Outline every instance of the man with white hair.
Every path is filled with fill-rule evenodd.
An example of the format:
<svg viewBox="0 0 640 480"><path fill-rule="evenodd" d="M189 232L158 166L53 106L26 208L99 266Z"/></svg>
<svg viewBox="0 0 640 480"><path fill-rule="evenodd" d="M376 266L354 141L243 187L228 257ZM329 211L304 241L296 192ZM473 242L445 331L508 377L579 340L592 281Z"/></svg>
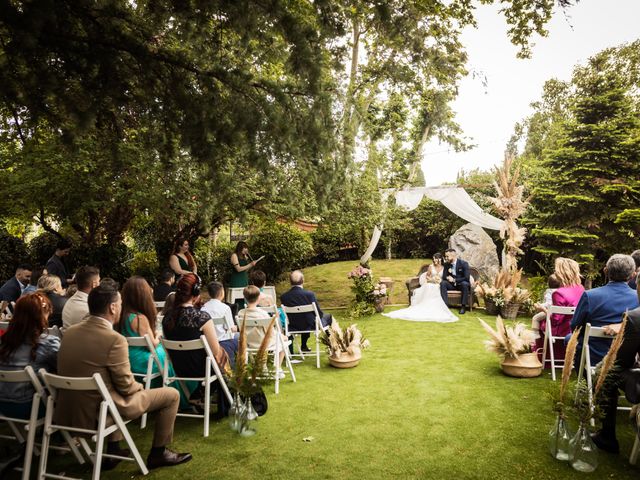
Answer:
<svg viewBox="0 0 640 480"><path fill-rule="evenodd" d="M333 319L331 315L323 313L317 300L316 295L311 291L303 289L304 280L304 276L301 270L294 270L290 275L291 289L280 296L282 305L289 307L306 305L315 303L323 327L330 325ZM315 314L312 312L305 313L289 314L290 326L290 330L315 330ZM304 352L311 351L307 345L307 341L310 335L308 334L301 334L301 350Z"/></svg>
<svg viewBox="0 0 640 480"><path fill-rule="evenodd" d="M571 331L573 331L582 326L582 332L579 338L576 354L577 359L581 357L584 328L588 322L593 326L600 327L621 323L624 313L639 306L638 297L635 291L629 288L627 283L635 271L635 263L631 255L615 254L606 262L605 273L608 279L608 283L601 287L586 291L582 294L571 322ZM595 338L589 340L591 366L595 366L607 353L611 344L611 339Z"/></svg>

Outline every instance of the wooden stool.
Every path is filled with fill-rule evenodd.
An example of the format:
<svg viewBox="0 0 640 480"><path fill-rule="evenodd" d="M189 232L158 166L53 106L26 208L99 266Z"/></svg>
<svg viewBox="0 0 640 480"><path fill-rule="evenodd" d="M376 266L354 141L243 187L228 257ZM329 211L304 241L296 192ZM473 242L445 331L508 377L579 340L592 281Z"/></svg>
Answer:
<svg viewBox="0 0 640 480"><path fill-rule="evenodd" d="M390 301L391 292L393 288L394 282L391 277L380 277L379 279L379 283L383 284L386 286L387 292L387 296L385 302L386 304L390 304L391 300Z"/></svg>

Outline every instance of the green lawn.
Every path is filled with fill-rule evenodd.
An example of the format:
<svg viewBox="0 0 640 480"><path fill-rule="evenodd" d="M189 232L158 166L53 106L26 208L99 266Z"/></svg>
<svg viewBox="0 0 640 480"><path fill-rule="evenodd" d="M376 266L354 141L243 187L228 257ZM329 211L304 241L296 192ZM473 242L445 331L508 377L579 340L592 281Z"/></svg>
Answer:
<svg viewBox="0 0 640 480"><path fill-rule="evenodd" d="M483 348L484 332L479 326L475 311L460 317L460 322L449 324L417 323L389 319L379 314L358 322L372 344L357 369L339 370L329 367L325 355L319 371L311 360L296 366L297 383L285 380L277 397L269 390L269 412L257 422L258 435L244 439L231 432L226 421L212 424L209 438L202 438L202 424L196 420L177 419L173 448L192 452L195 459L186 465L153 471L149 478L246 479L312 478L331 479L371 478L482 479L575 479L584 477L565 463L554 461L547 452L547 434L554 420L545 393L552 384L549 373L534 379L512 379L500 373L497 358ZM307 273L308 287L317 291L321 302L338 304L348 299L348 283L343 275L354 262L312 268ZM590 478L638 478L639 468L628 466L628 457L633 441L632 431L621 413L619 434L622 452L619 456L601 453L599 469ZM378 261L372 266L376 275L388 274L400 280L417 270L420 261ZM153 422L141 433L137 423L130 428L144 456L148 453ZM104 475L108 479L130 478L137 475L132 465L128 464ZM56 459L57 467L69 473L78 471L65 459ZM341 302L336 302L324 296L330 288L340 294ZM315 282L320 276L326 281L323 285ZM312 442L303 442L304 437L314 437ZM401 270L403 264L409 267L407 273Z"/></svg>

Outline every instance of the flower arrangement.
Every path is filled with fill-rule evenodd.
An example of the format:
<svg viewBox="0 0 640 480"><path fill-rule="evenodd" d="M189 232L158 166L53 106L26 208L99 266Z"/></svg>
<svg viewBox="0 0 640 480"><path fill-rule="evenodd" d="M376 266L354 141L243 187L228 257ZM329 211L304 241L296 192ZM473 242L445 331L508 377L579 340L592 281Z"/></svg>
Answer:
<svg viewBox="0 0 640 480"><path fill-rule="evenodd" d="M349 311L349 317L356 318L371 315L375 312L375 300L382 296L380 284L374 285L372 273L372 269L359 265L348 274L348 278L353 281L351 288L354 295ZM384 295L386 295L386 285L384 288Z"/></svg>
<svg viewBox="0 0 640 480"><path fill-rule="evenodd" d="M374 288L373 292L372 290L372 295L374 299L379 299L387 297L387 289L386 284L382 283L378 283Z"/></svg>
<svg viewBox="0 0 640 480"><path fill-rule="evenodd" d="M504 359L509 358L517 359L520 354L528 353L532 353L532 346L535 341L535 335L533 331L527 328L525 324L521 322L517 322L512 326L506 326L500 316L496 317L496 328L495 330L486 323L482 319L478 319L485 330L489 333L490 339L485 341L485 345L489 351L492 351Z"/></svg>
<svg viewBox="0 0 640 480"><path fill-rule="evenodd" d="M327 351L331 357L338 358L344 355L352 355L359 356L362 350L370 347L370 342L364 338L360 330L355 323L343 329L339 326L338 322L334 320L331 325L328 331L323 333L319 340L327 347Z"/></svg>

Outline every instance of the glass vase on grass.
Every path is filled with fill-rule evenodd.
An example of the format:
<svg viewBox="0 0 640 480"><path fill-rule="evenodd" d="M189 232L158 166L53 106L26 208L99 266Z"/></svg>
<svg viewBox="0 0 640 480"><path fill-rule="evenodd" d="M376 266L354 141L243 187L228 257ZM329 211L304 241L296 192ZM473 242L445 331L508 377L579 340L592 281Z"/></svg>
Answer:
<svg viewBox="0 0 640 480"><path fill-rule="evenodd" d="M239 432L241 436L251 436L255 435L256 431L254 427L255 421L258 417L256 412L252 405L250 396L247 397L244 403L243 412L241 416L241 423L240 427Z"/></svg>
<svg viewBox="0 0 640 480"><path fill-rule="evenodd" d="M240 398L239 394L236 393L234 396L233 402L229 410L229 423L232 430L236 432L240 433L242 422L242 416L244 412L244 405Z"/></svg>
<svg viewBox="0 0 640 480"><path fill-rule="evenodd" d="M598 465L598 449L591 438L587 422L581 422L577 432L571 440L570 445L569 461L571 465L575 470L586 473L594 471Z"/></svg>
<svg viewBox="0 0 640 480"><path fill-rule="evenodd" d="M549 433L549 450L551 454L555 459L563 461L569 461L570 442L572 437L568 423L564 415L558 412L554 426Z"/></svg>

